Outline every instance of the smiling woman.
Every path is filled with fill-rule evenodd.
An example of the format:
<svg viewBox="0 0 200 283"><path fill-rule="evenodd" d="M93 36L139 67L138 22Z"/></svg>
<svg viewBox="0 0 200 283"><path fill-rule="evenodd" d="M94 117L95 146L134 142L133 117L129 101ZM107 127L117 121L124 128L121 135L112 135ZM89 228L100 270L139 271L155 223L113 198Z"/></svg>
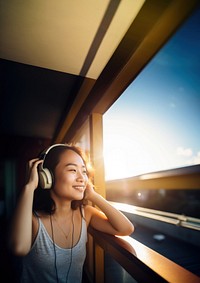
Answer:
<svg viewBox="0 0 200 283"><path fill-rule="evenodd" d="M35 158L29 161L27 176L27 181L22 191L13 216L9 238L9 242L11 250L14 254L21 257L22 265L22 271L20 275L20 282L53 282L62 283L82 282L82 271L86 256L87 228L89 226L99 231L114 235L128 235L132 233L134 229L132 224L125 215L115 208L100 195L95 191L91 181L91 175L87 167L87 160L82 150L76 146L64 144L55 144L47 149L41 154L41 158ZM91 202L99 208L99 210L86 202Z"/></svg>

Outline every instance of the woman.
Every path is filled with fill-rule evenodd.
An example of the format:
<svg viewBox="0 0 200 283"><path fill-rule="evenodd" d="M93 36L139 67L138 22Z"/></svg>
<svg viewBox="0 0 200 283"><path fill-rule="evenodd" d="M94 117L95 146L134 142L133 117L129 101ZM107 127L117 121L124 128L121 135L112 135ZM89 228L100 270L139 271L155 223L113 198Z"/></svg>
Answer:
<svg viewBox="0 0 200 283"><path fill-rule="evenodd" d="M94 189L91 182L91 174L88 169L88 164L86 159L81 150L77 147L64 144L55 144L45 151L42 157L30 160L28 166L28 180L21 193L13 218L11 227L10 242L11 249L15 255L22 257L22 263L21 282L38 282L42 283L59 282L67 282L80 283L82 279L82 270L86 254L87 228L89 225L97 230L114 235L128 235L132 233L134 229L130 221L119 211L112 206L101 196ZM99 208L98 209L84 202L86 200L91 202Z"/></svg>

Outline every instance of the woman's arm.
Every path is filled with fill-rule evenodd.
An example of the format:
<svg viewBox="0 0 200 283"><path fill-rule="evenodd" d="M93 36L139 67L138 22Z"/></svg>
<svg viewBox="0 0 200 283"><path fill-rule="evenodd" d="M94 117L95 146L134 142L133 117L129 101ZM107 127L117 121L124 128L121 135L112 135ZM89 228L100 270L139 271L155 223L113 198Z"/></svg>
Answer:
<svg viewBox="0 0 200 283"><path fill-rule="evenodd" d="M38 175L37 168L38 164L42 162L42 161L38 159L34 159L29 161L28 168L28 180L21 193L15 209L11 223L9 239L9 245L12 252L17 255L20 256L26 255L29 251L31 247L32 243L32 218L33 216L32 211L34 192L38 185Z"/></svg>
<svg viewBox="0 0 200 283"><path fill-rule="evenodd" d="M89 217L89 224L94 228L100 231L114 235L120 235L122 236L129 235L134 232L134 227L133 225L128 219L125 215L115 208L106 200L100 195L94 191L94 189L90 187L91 188L87 188L86 195L87 199L91 201L94 205L98 206L99 210L94 207L88 205L86 208L86 213L88 213Z"/></svg>

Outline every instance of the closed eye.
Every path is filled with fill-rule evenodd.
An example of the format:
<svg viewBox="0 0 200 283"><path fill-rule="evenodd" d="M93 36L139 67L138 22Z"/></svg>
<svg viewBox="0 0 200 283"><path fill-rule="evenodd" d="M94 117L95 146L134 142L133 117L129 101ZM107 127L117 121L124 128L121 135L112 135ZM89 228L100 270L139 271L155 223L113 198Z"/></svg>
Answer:
<svg viewBox="0 0 200 283"><path fill-rule="evenodd" d="M74 164L71 163L66 165L68 167L68 171L71 172L72 172L76 173L78 168L76 164ZM88 175L88 172L85 166L83 166L79 169L82 170L82 174L87 175Z"/></svg>
<svg viewBox="0 0 200 283"><path fill-rule="evenodd" d="M68 171L72 172L76 172L76 169L69 169Z"/></svg>

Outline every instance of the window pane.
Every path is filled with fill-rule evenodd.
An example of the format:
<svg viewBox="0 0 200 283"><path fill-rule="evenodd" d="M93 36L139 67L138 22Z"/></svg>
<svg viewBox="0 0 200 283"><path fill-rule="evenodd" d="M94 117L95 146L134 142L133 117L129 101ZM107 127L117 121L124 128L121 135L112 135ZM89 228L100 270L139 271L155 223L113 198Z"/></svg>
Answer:
<svg viewBox="0 0 200 283"><path fill-rule="evenodd" d="M197 164L200 164L200 86L199 82L200 74L200 11L198 10L191 16L161 50L156 55L136 79L130 85L112 107L105 113L103 118L104 126L104 151L106 180L115 179L139 175L141 174Z"/></svg>

